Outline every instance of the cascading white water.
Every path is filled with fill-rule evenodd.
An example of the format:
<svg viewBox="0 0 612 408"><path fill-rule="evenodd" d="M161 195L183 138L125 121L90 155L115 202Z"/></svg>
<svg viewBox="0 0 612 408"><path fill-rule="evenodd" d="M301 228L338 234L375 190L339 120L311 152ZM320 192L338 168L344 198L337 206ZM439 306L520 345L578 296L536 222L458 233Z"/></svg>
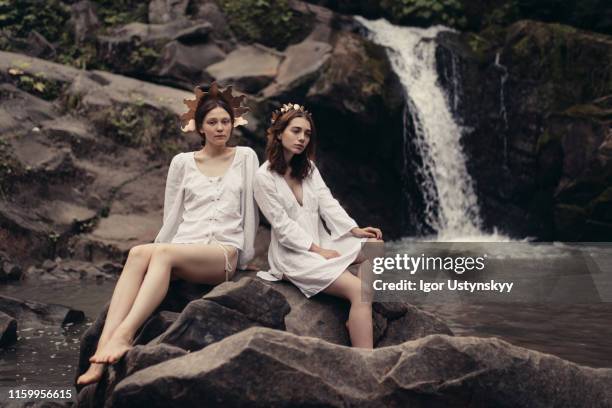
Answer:
<svg viewBox="0 0 612 408"><path fill-rule="evenodd" d="M446 94L438 82L438 76L435 64L436 37L440 32L450 30L442 26L431 27L426 29L395 26L383 19L372 21L359 17L355 17L369 30L372 41L386 47L393 68L405 89L408 107L414 126L416 148L422 159L423 165L421 171L424 181L421 187L425 202L425 220L438 234L438 239L448 240L482 236L478 205L471 179L466 168L465 157L460 143L461 127L454 121ZM403 135L407 144L409 135L406 127Z"/></svg>

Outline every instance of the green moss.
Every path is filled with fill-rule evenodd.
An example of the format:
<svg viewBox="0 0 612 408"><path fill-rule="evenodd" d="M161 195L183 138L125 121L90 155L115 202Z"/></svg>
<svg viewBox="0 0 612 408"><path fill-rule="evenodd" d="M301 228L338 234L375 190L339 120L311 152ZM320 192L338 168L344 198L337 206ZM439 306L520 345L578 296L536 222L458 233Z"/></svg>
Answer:
<svg viewBox="0 0 612 408"><path fill-rule="evenodd" d="M301 15L290 8L288 0L216 0L218 4L227 17L232 30L240 40L247 42L256 42L283 50L289 43L299 42L312 29L313 17L308 15Z"/></svg>
<svg viewBox="0 0 612 408"><path fill-rule="evenodd" d="M100 20L106 28L122 25L133 22L137 22L148 23L148 2L145 2L137 0L92 0L96 5L96 10Z"/></svg>
<svg viewBox="0 0 612 408"><path fill-rule="evenodd" d="M15 178L20 176L24 171L20 162L15 158L10 145L6 140L0 138L0 198L5 199L7 194L9 193L13 184L12 181Z"/></svg>
<svg viewBox="0 0 612 408"><path fill-rule="evenodd" d="M457 0L381 0L380 7L390 20L397 23L422 25L441 24L455 28L462 29L466 27L468 22L464 12L462 1Z"/></svg>
<svg viewBox="0 0 612 408"><path fill-rule="evenodd" d="M33 75L26 73L18 68L14 67L9 69L9 73L14 83L19 89L37 96L48 101L56 100L62 90L62 86L59 82L46 78L45 73L39 72Z"/></svg>
<svg viewBox="0 0 612 408"><path fill-rule="evenodd" d="M145 72L151 68L157 61L161 54L154 48L140 45L133 50L128 58L128 60L133 69L138 72Z"/></svg>
<svg viewBox="0 0 612 408"><path fill-rule="evenodd" d="M0 0L0 27L8 32L11 36L22 37L26 37L31 31L35 30L45 37L49 42L55 42L60 40L70 17L69 7L58 0L51 0L43 2L35 0Z"/></svg>
<svg viewBox="0 0 612 408"><path fill-rule="evenodd" d="M106 135L112 138L122 145L133 147L147 147L152 149L152 151L158 151L170 148L166 144L172 135L176 134L176 129L178 129L177 118L169 112L164 112L150 106L136 99L133 104L120 106L114 106L98 114L96 121Z"/></svg>

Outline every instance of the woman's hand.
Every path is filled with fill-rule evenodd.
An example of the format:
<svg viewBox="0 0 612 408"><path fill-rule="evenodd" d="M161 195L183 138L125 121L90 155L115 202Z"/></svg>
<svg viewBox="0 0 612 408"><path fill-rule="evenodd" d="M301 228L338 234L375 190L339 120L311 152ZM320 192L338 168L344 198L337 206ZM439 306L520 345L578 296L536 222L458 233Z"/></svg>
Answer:
<svg viewBox="0 0 612 408"><path fill-rule="evenodd" d="M322 256L326 259L330 259L335 258L340 256L340 254L338 251L321 248L317 252L318 254Z"/></svg>
<svg viewBox="0 0 612 408"><path fill-rule="evenodd" d="M310 251L318 254L322 256L326 259L330 259L341 256L340 255L340 253L334 250L325 249L313 243L311 246Z"/></svg>
<svg viewBox="0 0 612 408"><path fill-rule="evenodd" d="M359 238L371 238L382 239L382 233L380 229L374 227L368 226L369 227L362 228L356 227L351 230L352 235Z"/></svg>

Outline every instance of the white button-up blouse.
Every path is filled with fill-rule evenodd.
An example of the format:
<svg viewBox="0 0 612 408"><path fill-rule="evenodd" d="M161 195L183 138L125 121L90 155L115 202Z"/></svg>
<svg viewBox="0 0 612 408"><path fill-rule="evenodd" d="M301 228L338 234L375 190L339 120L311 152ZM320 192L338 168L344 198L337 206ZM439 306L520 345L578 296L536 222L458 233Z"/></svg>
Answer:
<svg viewBox="0 0 612 408"><path fill-rule="evenodd" d="M254 241L258 223L258 213L253 194L253 177L259 165L257 156L251 148L238 146L233 161L224 175L219 177L210 177L203 174L197 166L193 152L180 153L173 158L168 173L165 195L163 225L154 242L185 243L210 243L216 241L222 244L233 246L239 250L239 267L243 269L254 255Z"/></svg>

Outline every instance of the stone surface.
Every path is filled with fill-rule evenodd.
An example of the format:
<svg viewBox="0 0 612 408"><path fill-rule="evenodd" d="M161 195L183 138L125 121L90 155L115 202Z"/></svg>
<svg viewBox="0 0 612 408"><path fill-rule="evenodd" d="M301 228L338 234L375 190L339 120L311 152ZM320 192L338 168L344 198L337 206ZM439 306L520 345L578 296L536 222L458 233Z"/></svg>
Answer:
<svg viewBox="0 0 612 408"><path fill-rule="evenodd" d="M6 296L0 296L0 311L14 318L23 325L57 325L61 326L70 323L78 323L84 320L84 313L59 304L47 304L31 301L18 299Z"/></svg>
<svg viewBox="0 0 612 408"><path fill-rule="evenodd" d="M0 348L6 347L11 345L16 342L17 338L17 321L12 317L4 312L0 312Z"/></svg>
<svg viewBox="0 0 612 408"><path fill-rule="evenodd" d="M266 86L276 77L281 57L278 52L273 52L260 46L242 46L237 48L233 51L222 61L207 67L206 72L213 78L223 84L229 85L233 85L238 89L248 93L256 93Z"/></svg>
<svg viewBox="0 0 612 408"><path fill-rule="evenodd" d="M142 370L125 379L116 386L110 401L113 407L141 405L162 406L186 406L200 404L211 406L367 406L371 407L406 406L554 406L605 407L611 404L612 393L607 385L612 377L612 370L582 367L552 356L516 347L498 339L462 338L435 335L370 352L334 345L321 340L264 328L252 328L227 338L204 349Z"/></svg>

